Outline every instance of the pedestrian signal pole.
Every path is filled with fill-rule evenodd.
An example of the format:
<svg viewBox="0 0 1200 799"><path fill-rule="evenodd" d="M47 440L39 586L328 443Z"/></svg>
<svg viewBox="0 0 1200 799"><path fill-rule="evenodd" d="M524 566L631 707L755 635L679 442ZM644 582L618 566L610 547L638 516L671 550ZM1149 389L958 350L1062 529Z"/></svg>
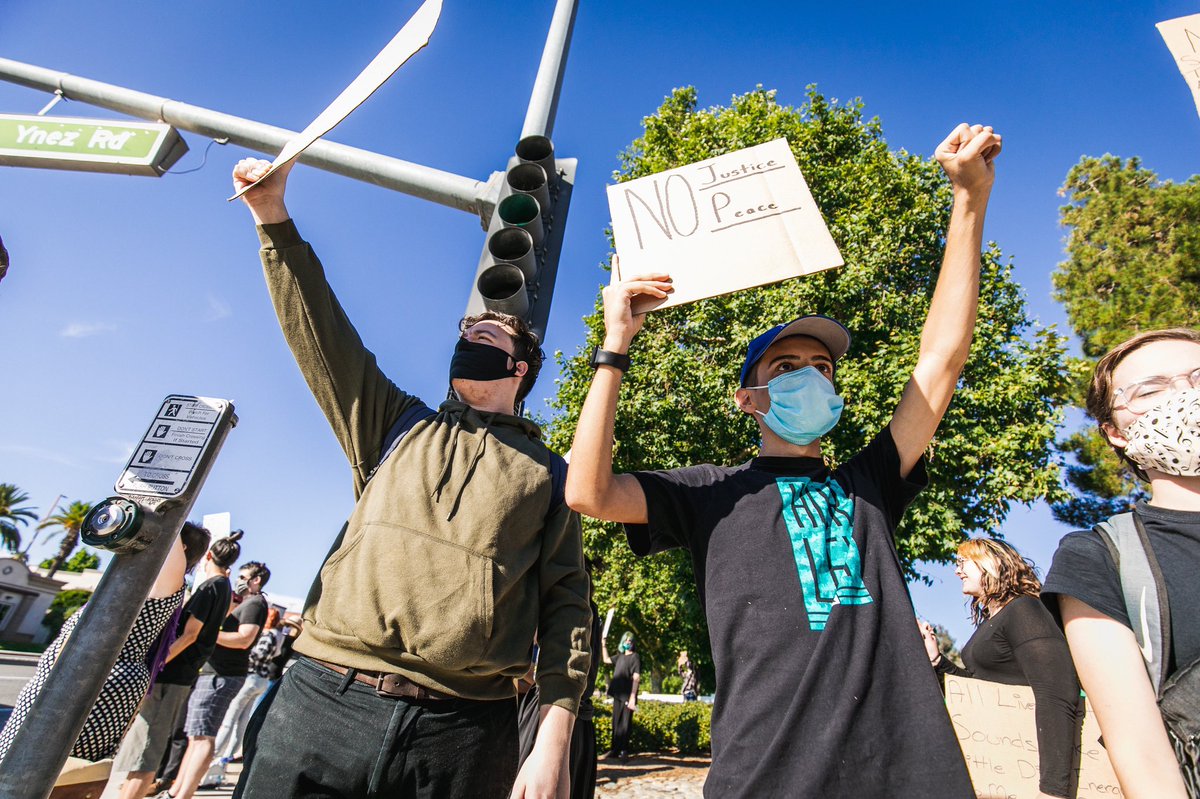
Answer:
<svg viewBox="0 0 1200 799"><path fill-rule="evenodd" d="M184 395L167 396L116 483L116 495L92 507L80 531L85 543L119 553L110 563L11 744L0 771L0 799L46 799L50 793L178 535L228 433L237 422L233 406L229 401Z"/></svg>

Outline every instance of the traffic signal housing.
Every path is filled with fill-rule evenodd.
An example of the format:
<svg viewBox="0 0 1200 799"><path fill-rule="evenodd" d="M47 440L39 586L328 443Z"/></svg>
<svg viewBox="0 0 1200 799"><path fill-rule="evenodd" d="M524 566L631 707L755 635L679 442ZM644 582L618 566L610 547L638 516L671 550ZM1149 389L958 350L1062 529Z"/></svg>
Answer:
<svg viewBox="0 0 1200 799"><path fill-rule="evenodd" d="M555 159L553 143L547 136L534 135L520 139L505 172L498 199L487 227L487 237L477 270L467 310L469 316L488 310L508 313L525 319L540 338L544 341L565 231L565 223L575 177L576 159Z"/></svg>

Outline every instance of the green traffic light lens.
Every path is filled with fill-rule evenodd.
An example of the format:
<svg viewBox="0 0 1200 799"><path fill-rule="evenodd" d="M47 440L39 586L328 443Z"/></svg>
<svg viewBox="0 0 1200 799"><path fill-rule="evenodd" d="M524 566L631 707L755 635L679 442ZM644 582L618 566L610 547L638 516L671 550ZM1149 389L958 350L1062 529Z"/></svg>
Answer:
<svg viewBox="0 0 1200 799"><path fill-rule="evenodd" d="M541 210L536 200L528 194L513 194L501 201L498 208L498 213L503 224L521 227L528 225L540 216Z"/></svg>

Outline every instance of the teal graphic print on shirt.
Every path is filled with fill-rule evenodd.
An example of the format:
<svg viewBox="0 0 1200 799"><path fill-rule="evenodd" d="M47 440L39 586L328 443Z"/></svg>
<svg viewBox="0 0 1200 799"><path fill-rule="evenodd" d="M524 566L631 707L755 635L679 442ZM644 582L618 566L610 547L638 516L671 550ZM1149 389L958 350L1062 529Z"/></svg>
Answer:
<svg viewBox="0 0 1200 799"><path fill-rule="evenodd" d="M775 479L783 501L783 515L792 545L795 562L803 592L810 628L815 631L823 630L833 607L837 605L866 605L873 601L862 579L861 557L853 536L852 524L854 503L835 480L815 482L808 478L782 477Z"/></svg>

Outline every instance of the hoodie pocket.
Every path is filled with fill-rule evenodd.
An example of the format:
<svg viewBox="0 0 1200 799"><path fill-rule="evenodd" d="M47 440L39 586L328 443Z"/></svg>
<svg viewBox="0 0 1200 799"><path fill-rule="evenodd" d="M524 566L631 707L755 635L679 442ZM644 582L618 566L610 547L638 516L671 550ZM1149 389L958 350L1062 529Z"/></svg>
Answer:
<svg viewBox="0 0 1200 799"><path fill-rule="evenodd" d="M320 614L339 633L357 638L373 649L406 652L444 669L467 669L481 662L493 629L493 561L466 548L402 526L373 523L363 526L324 567Z"/></svg>

